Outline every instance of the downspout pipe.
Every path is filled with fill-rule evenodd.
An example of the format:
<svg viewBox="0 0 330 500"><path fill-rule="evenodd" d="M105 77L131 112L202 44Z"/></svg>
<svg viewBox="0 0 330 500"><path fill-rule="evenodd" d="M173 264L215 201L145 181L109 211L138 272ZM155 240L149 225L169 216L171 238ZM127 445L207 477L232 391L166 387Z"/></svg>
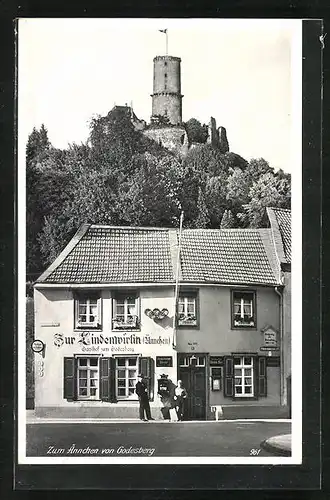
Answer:
<svg viewBox="0 0 330 500"><path fill-rule="evenodd" d="M280 328L279 326L280 334L280 400L282 406L286 403L286 393L284 375L285 372L284 367L284 325L283 302L283 285L281 286L275 286L274 290L279 297L279 322Z"/></svg>
<svg viewBox="0 0 330 500"><path fill-rule="evenodd" d="M176 349L176 344L177 344L176 340L177 326L177 312L178 304L179 284L180 264L181 242L183 222L184 211L181 212L180 221L178 241L177 259L176 266L176 276L174 296L174 309L173 330L173 334L172 345L173 349Z"/></svg>

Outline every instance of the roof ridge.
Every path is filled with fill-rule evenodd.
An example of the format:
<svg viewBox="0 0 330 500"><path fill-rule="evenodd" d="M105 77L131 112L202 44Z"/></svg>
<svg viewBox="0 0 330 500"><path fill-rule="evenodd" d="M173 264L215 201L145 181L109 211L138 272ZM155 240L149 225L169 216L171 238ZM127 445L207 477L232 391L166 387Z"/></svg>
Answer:
<svg viewBox="0 0 330 500"><path fill-rule="evenodd" d="M150 227L142 226L123 226L109 225L95 224L91 224L89 229L103 229L126 230L135 230L140 231L138 230L163 231L179 231L179 228L175 227L164 227L154 226ZM251 232L254 231L267 230L270 228L183 228L182 231L196 231L203 232L201 231L209 232L232 231L247 231Z"/></svg>
<svg viewBox="0 0 330 500"><path fill-rule="evenodd" d="M177 228L164 227L160 227L154 226L150 227L142 226L123 226L111 225L95 224L91 224L90 227L92 229L99 229L97 228L104 229L114 229L135 230L151 230L168 231L171 229L175 229Z"/></svg>
<svg viewBox="0 0 330 500"><path fill-rule="evenodd" d="M269 230L269 228L183 228L183 231L204 231L208 232L231 231L237 231L241 232L250 231L250 232L254 231Z"/></svg>

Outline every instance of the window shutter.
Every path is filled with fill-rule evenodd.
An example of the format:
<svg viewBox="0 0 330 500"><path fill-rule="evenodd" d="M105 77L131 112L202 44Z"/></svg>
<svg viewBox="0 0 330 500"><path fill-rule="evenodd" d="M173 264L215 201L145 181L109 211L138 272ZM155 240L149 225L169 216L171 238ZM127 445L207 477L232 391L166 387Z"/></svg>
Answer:
<svg viewBox="0 0 330 500"><path fill-rule="evenodd" d="M109 359L110 363L110 371L109 375L110 385L110 402L115 403L117 402L116 393L116 362L115 358L112 357Z"/></svg>
<svg viewBox="0 0 330 500"><path fill-rule="evenodd" d="M115 358L100 358L100 399L103 401L116 402L115 377Z"/></svg>
<svg viewBox="0 0 330 500"><path fill-rule="evenodd" d="M76 399L76 365L74 357L64 357L63 385L63 394L64 399L71 400L71 401Z"/></svg>
<svg viewBox="0 0 330 500"><path fill-rule="evenodd" d="M234 362L233 358L229 357L225 359L225 363L224 384L224 396L229 397L233 397L234 395Z"/></svg>
<svg viewBox="0 0 330 500"><path fill-rule="evenodd" d="M103 401L110 401L110 358L100 358L100 399Z"/></svg>
<svg viewBox="0 0 330 500"><path fill-rule="evenodd" d="M259 357L257 360L258 369L257 370L257 381L258 381L257 385L258 395L261 397L266 397L267 395L267 376L266 369L267 371L266 364L266 357Z"/></svg>
<svg viewBox="0 0 330 500"><path fill-rule="evenodd" d="M139 358L139 372L142 373L147 383L148 387L148 395L150 400L153 401L154 397L154 359L149 357L143 357Z"/></svg>

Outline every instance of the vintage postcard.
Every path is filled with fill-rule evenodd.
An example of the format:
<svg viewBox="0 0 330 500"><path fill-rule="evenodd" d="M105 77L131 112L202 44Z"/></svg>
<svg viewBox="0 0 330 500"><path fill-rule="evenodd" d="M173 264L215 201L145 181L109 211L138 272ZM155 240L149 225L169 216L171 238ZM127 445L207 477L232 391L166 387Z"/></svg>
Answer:
<svg viewBox="0 0 330 500"><path fill-rule="evenodd" d="M19 286L18 319L18 464L302 464L301 330L302 298L301 284L302 80L302 21L289 19L69 19L23 18L18 21L18 228L20 237L18 263Z"/></svg>

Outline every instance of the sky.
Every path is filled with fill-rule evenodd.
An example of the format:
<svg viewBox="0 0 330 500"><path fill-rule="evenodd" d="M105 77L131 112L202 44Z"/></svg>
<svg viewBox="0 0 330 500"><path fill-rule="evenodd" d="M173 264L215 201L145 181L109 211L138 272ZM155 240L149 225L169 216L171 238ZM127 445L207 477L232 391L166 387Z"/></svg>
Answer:
<svg viewBox="0 0 330 500"><path fill-rule="evenodd" d="M295 89L300 84L299 75L300 62L299 51L301 21L297 20L281 20L131 19L19 19L18 64L18 139L25 144L33 127L39 128L43 122L48 130L49 139L54 147L66 148L68 144L86 142L89 132L89 122L94 115L106 115L114 105L133 104L135 114L141 119L150 121L153 68L153 57L165 54L165 35L158 30L168 28L168 54L181 57L181 83L183 98L183 121L193 117L207 124L213 115L218 125L226 127L230 150L248 159L263 157L276 169L280 168L291 173L294 164L293 137L296 124L294 114L298 104Z"/></svg>

